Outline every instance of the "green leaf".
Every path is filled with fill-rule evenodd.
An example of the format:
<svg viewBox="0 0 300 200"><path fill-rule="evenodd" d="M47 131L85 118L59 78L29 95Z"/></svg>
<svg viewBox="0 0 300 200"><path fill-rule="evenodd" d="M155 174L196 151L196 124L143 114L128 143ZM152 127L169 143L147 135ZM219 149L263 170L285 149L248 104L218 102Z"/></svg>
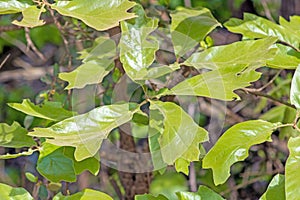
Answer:
<svg viewBox="0 0 300 200"><path fill-rule="evenodd" d="M71 159L73 161L74 171L75 169L75 174L77 175L81 173L86 170L90 171L92 174L97 175L99 171L100 167L99 157L98 160L96 157L97 155L93 157L88 158L81 161L76 161L75 156L74 158L74 153L75 149L71 147L64 147L64 155Z"/></svg>
<svg viewBox="0 0 300 200"><path fill-rule="evenodd" d="M32 137L31 137L27 135L27 131L25 128L21 127L19 123L15 122L10 126L9 125L4 123L0 123L0 146L5 147L17 148L28 147L35 145L37 145L36 144Z"/></svg>
<svg viewBox="0 0 300 200"><path fill-rule="evenodd" d="M21 12L25 9L29 7L32 3L32 1L30 0L1 0L0 5L0 14L11 14Z"/></svg>
<svg viewBox="0 0 300 200"><path fill-rule="evenodd" d="M28 115L45 119L53 121L60 121L73 116L77 113L69 111L62 108L62 104L59 102L51 102L47 101L40 105L35 105L28 99L24 99L22 103L8 103L9 106Z"/></svg>
<svg viewBox="0 0 300 200"><path fill-rule="evenodd" d="M243 20L235 18L230 19L230 20L223 25L230 31L236 33L241 33L245 37L253 39L259 38L270 37L268 36L278 37L279 40L292 46L296 49L300 48L299 47L299 36L295 31L290 29L285 26L281 26L270 21L264 18L248 13L244 13L244 18Z"/></svg>
<svg viewBox="0 0 300 200"><path fill-rule="evenodd" d="M198 194L191 192L179 192L177 193L176 193L178 197L178 200L201 200L201 196L198 195Z"/></svg>
<svg viewBox="0 0 300 200"><path fill-rule="evenodd" d="M300 192L299 187L300 181L299 177L300 157L300 152L299 148L300 144L300 137L293 138L291 137L288 142L288 147L290 154L286 162L285 169L285 191L286 199L299 199L300 197Z"/></svg>
<svg viewBox="0 0 300 200"><path fill-rule="evenodd" d="M201 74L185 80L181 82L166 92L162 93L162 95L184 95L201 96L230 101L236 99L240 100L240 97L232 91L249 86L251 82L253 82L259 79L261 74L250 68L246 68L243 66L236 66L234 67L230 67L222 68Z"/></svg>
<svg viewBox="0 0 300 200"><path fill-rule="evenodd" d="M59 193L53 197L53 200L89 200L93 199L106 200L113 200L113 198L106 194L102 192L90 189L85 189L81 192L79 192L72 195L66 196L64 196L60 193Z"/></svg>
<svg viewBox="0 0 300 200"><path fill-rule="evenodd" d="M107 138L108 134L115 128L131 120L133 115L137 110L132 111L128 109L130 104L126 103L124 104L118 104L99 107L92 110L87 113L66 119L57 123L52 126L48 128L35 128L34 131L29 133L29 135L39 137L46 137L48 142L55 145L62 146L71 146L76 148L74 155L76 160L80 161L95 155L99 149L103 140Z"/></svg>
<svg viewBox="0 0 300 200"><path fill-rule="evenodd" d="M51 8L56 10L63 15L68 16L82 20L86 24L91 27L99 31L103 31L113 27L118 26L119 22L128 19L135 17L134 13L128 13L127 10L133 7L136 3L126 0L120 0L116 1L106 0L96 0L92 1L88 0L75 0L71 1L58 1L54 4L51 5Z"/></svg>
<svg viewBox="0 0 300 200"><path fill-rule="evenodd" d="M150 194L144 194L142 195L137 195L135 196L135 200L167 200L169 199L164 196L160 194L161 195L155 196L154 196Z"/></svg>
<svg viewBox="0 0 300 200"><path fill-rule="evenodd" d="M81 65L71 72L65 72L59 74L59 78L70 83L65 89L79 88L83 88L87 85L101 83L103 79L111 70L114 63L114 59L116 52L116 47L115 42L111 39L104 37L100 37L96 39L94 46L91 49L87 49L81 52L81 56L79 57L83 59L83 64Z"/></svg>
<svg viewBox="0 0 300 200"><path fill-rule="evenodd" d="M182 108L174 103L168 102L155 101L151 101L150 106L150 110L159 110L163 116L163 132L160 132L161 135L158 140L159 141L162 157L165 163L172 165L176 162L175 166L177 171L181 171L188 174L188 167L191 161L199 161L200 152L199 149L199 144L208 140L208 134L206 130L198 126L188 114L182 110ZM151 115L150 118L151 121Z"/></svg>
<svg viewBox="0 0 300 200"><path fill-rule="evenodd" d="M211 168L213 171L213 177L215 185L218 185L224 183L230 175L230 169L231 165L237 162L245 159L248 155L248 151L251 146L262 143L266 141L271 141L271 135L273 131L277 125L272 123L260 120L252 120L237 124L232 127L225 132L219 139L216 143L203 159L203 168Z"/></svg>
<svg viewBox="0 0 300 200"><path fill-rule="evenodd" d="M148 73L147 68L152 64L155 59L155 53L159 48L158 40L150 36L151 32L152 32L157 28L158 24L158 20L146 17L144 12L141 7L135 7L137 12L139 16L135 20L133 24L126 22L122 22L121 25L122 36L120 40L120 60L123 64L124 69L129 77L133 80L144 80Z"/></svg>
<svg viewBox="0 0 300 200"><path fill-rule="evenodd" d="M273 57L275 52L273 47L271 46L276 42L277 38L273 37L268 37L264 39L243 41L233 43L228 45L222 46L218 46L210 48L201 52L195 53L189 58L184 62L185 65L192 66L198 69L206 68L207 69L218 69L226 67L245 66L258 66L260 67L265 65L267 60Z"/></svg>
<svg viewBox="0 0 300 200"><path fill-rule="evenodd" d="M5 184L1 183L0 184L0 199L3 200L33 200L33 198L28 191L23 188L15 188Z"/></svg>
<svg viewBox="0 0 300 200"><path fill-rule="evenodd" d="M171 23L171 31L172 41L174 46L175 54L180 56L184 55L188 51L189 51L201 41L205 38L205 36L218 26L222 26L213 16L209 10L205 8L201 8L200 10L190 9L179 7L176 12L171 13L172 22Z"/></svg>
<svg viewBox="0 0 300 200"><path fill-rule="evenodd" d="M10 154L0 155L0 159L11 159L16 158L22 156L27 156L31 155L36 151L38 151L38 149L33 149L35 150L29 149L28 151L24 151L20 153L14 154Z"/></svg>
<svg viewBox="0 0 300 200"><path fill-rule="evenodd" d="M277 69L296 69L300 62L300 53L295 50L291 47L280 44L276 44L277 50L276 54L271 59L267 60L266 65L269 67Z"/></svg>
<svg viewBox="0 0 300 200"><path fill-rule="evenodd" d="M283 200L287 199L285 197L285 179L284 175L278 174L274 176L269 185L265 193L261 196L260 200Z"/></svg>
<svg viewBox="0 0 300 200"><path fill-rule="evenodd" d="M40 150L40 153L37 164L37 168L38 172L49 180L53 182L67 181L68 182L75 182L76 180L76 176L75 171L73 166L73 162L71 159L64 155L64 149L54 145L45 142Z"/></svg>
<svg viewBox="0 0 300 200"><path fill-rule="evenodd" d="M293 76L292 83L291 82L290 98L291 104L295 105L295 106L299 111L300 107L300 65L299 65L296 70Z"/></svg>
<svg viewBox="0 0 300 200"><path fill-rule="evenodd" d="M147 75L142 78L146 80L150 79L154 79L170 73L178 69L180 69L180 65L177 63L172 63L174 64L159 66L152 67L147 71Z"/></svg>
<svg viewBox="0 0 300 200"><path fill-rule="evenodd" d="M20 21L15 20L11 23L18 26L28 27L33 28L31 27L41 26L45 24L45 22L44 20L40 20L40 15L41 17L42 12L45 12L44 6L41 7L43 8L38 8L35 6L32 6L28 7L23 10L22 11L23 19Z"/></svg>
<svg viewBox="0 0 300 200"><path fill-rule="evenodd" d="M223 200L225 199L218 194L209 188L203 185L202 185L200 186L199 187L197 192L201 197L201 199L206 200Z"/></svg>

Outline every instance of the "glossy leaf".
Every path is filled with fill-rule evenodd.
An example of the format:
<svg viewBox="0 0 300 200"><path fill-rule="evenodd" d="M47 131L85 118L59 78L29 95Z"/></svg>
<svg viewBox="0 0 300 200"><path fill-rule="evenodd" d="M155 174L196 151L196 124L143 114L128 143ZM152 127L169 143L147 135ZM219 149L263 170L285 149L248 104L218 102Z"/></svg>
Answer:
<svg viewBox="0 0 300 200"><path fill-rule="evenodd" d="M41 150L40 149L40 153L37 164L37 168L38 172L49 180L53 182L67 181L68 182L75 182L76 180L76 175L75 170L73 166L73 162L69 157L65 156L63 151L64 149L54 145L49 144L45 143L47 144L43 144L43 146Z"/></svg>
<svg viewBox="0 0 300 200"><path fill-rule="evenodd" d="M222 46L218 46L210 48L204 51L192 54L192 56L185 61L184 64L195 67L195 68L200 69L204 68L209 69L219 69L224 67L245 66L264 66L266 63L266 61L274 56L276 50L271 46L276 42L277 38L271 37L266 37L268 38L257 40L253 40L236 42L228 45Z"/></svg>
<svg viewBox="0 0 300 200"><path fill-rule="evenodd" d="M72 195L66 196L64 196L60 193L53 197L53 200L89 200L93 199L106 200L113 200L113 198L106 194L102 192L90 189L85 189L81 192L79 192Z"/></svg>
<svg viewBox="0 0 300 200"><path fill-rule="evenodd" d="M260 199L261 200L285 200L285 182L284 184L285 179L284 175L280 174L278 174L274 176L269 185L266 191L262 196Z"/></svg>
<svg viewBox="0 0 300 200"><path fill-rule="evenodd" d="M29 135L39 137L46 137L48 142L55 145L62 146L71 146L76 148L74 155L76 160L80 161L95 155L99 149L103 140L107 138L108 134L115 128L131 120L132 117L135 111L129 110L129 103L123 104L118 104L99 107L92 110L87 113L66 119L57 123L52 126L48 128L35 128L34 131L29 133Z"/></svg>
<svg viewBox="0 0 300 200"><path fill-rule="evenodd" d="M300 53L298 52L292 48L291 47L280 44L276 44L277 50L276 54L271 59L267 60L266 65L269 67L279 69L296 69L300 62Z"/></svg>
<svg viewBox="0 0 300 200"><path fill-rule="evenodd" d="M17 148L28 147L35 145L37 145L36 144L32 137L31 137L27 135L27 131L25 128L21 127L19 123L15 122L10 126L9 125L4 123L0 123L0 146L5 147Z"/></svg>
<svg viewBox="0 0 300 200"><path fill-rule="evenodd" d="M35 150L31 149L27 150L29 151L25 151L15 154L11 154L7 153L9 154L0 155L0 159L11 159L16 158L22 156L27 156L31 155L35 152L39 150L37 149L33 149Z"/></svg>
<svg viewBox="0 0 300 200"><path fill-rule="evenodd" d="M96 0L92 1L88 0L75 0L71 1L58 1L54 4L51 5L51 8L56 10L63 15L68 16L82 20L86 24L91 27L99 31L106 30L113 27L118 26L119 22L128 19L135 17L134 13L128 13L127 10L133 7L136 3L126 0L120 0L116 1L106 0Z"/></svg>
<svg viewBox="0 0 300 200"><path fill-rule="evenodd" d="M155 196L154 196L150 194L144 194L142 195L137 195L135 196L135 200L167 200L169 199L164 196L160 194L161 195Z"/></svg>
<svg viewBox="0 0 300 200"><path fill-rule="evenodd" d="M300 197L300 192L299 187L300 181L299 176L300 176L299 172L300 162L300 152L299 148L300 144L300 137L293 138L291 137L288 142L288 148L290 153L285 165L285 193L286 199L299 199Z"/></svg>
<svg viewBox="0 0 300 200"><path fill-rule="evenodd" d="M8 103L9 106L28 115L45 119L53 121L60 121L67 118L74 116L76 113L71 111L65 110L60 102L44 102L44 104L39 105L35 105L28 99L24 99L22 103Z"/></svg>
<svg viewBox="0 0 300 200"><path fill-rule="evenodd" d="M9 14L21 12L25 9L29 7L32 3L32 1L28 0L1 0L0 5L0 14Z"/></svg>
<svg viewBox="0 0 300 200"><path fill-rule="evenodd" d="M8 185L1 183L0 184L0 199L3 200L33 200L33 198L28 191L23 188L20 188L12 187Z"/></svg>
<svg viewBox="0 0 300 200"><path fill-rule="evenodd" d="M120 59L123 64L124 69L129 77L133 80L144 80L148 73L147 68L152 64L155 59L155 53L159 47L158 41L154 38L149 36L151 32L152 32L157 28L158 24L158 20L146 17L144 12L140 6L136 10L139 16L135 20L133 24L126 22L122 22L121 25L122 36L120 40Z"/></svg>
<svg viewBox="0 0 300 200"><path fill-rule="evenodd" d="M205 38L205 36L218 26L222 25L216 20L208 9L202 8L198 10L179 7L175 12L171 13L172 22L171 23L171 34L175 52L176 55L180 56L184 55L188 51L189 51Z"/></svg>
<svg viewBox="0 0 300 200"><path fill-rule="evenodd" d="M181 82L172 88L168 91L161 94L164 95L184 95L201 96L230 101L236 99L240 99L240 97L232 91L249 86L251 82L253 82L259 79L261 74L251 69L244 68L244 66L236 66L234 67L230 67L222 68L201 74L185 80Z"/></svg>
<svg viewBox="0 0 300 200"><path fill-rule="evenodd" d="M162 113L163 117L163 132L160 133L161 135L158 140L160 145L161 152L164 162L170 165L176 162L175 166L177 171L181 171L188 174L188 167L190 162L199 160L200 153L199 148L199 144L208 140L208 134L206 130L198 126L188 114L180 107L174 103L168 102L155 101L151 101L150 106L150 110L158 110ZM151 121L151 115L150 118Z"/></svg>
<svg viewBox="0 0 300 200"><path fill-rule="evenodd" d="M80 53L83 54L79 57L83 59L83 64L81 65L71 72L65 72L59 74L59 78L63 80L68 82L69 84L65 89L79 88L83 88L87 85L101 83L103 79L111 70L114 63L114 59L116 52L116 47L115 42L111 39L103 37L96 38L95 45L91 48Z"/></svg>
<svg viewBox="0 0 300 200"><path fill-rule="evenodd" d="M31 27L41 26L45 24L45 20L40 20L41 13L47 11L43 8L45 7L39 8L38 8L35 6L32 6L25 8L22 12L23 17L21 21L14 20L12 23L18 26L28 27L33 28Z"/></svg>
<svg viewBox="0 0 300 200"><path fill-rule="evenodd" d="M295 105L295 106L299 111L300 107L300 65L299 65L296 70L293 76L292 82L291 85L290 98L291 104Z"/></svg>
<svg viewBox="0 0 300 200"><path fill-rule="evenodd" d="M297 49L298 49L299 45L299 35L295 34L295 31L280 25L274 23L264 18L256 16L256 15L248 13L244 13L244 18L243 20L235 18L230 19L230 20L223 25L230 31L235 33L239 33L243 34L244 37L255 39L256 38L262 38L272 36L276 37L281 41L290 45Z"/></svg>
<svg viewBox="0 0 300 200"><path fill-rule="evenodd" d="M224 183L230 175L230 169L231 165L237 162L245 159L248 155L248 151L251 146L262 143L266 141L271 141L271 135L273 131L277 125L272 123L260 120L253 120L249 121L246 121L235 125L229 129L223 134L212 148L203 159L203 168L211 168L213 172L213 176L214 182L217 185Z"/></svg>

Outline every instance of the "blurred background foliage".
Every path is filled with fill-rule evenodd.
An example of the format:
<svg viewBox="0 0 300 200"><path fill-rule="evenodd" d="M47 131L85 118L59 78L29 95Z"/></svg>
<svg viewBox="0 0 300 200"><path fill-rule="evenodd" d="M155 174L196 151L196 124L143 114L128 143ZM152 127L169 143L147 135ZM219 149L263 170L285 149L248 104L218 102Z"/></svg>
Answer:
<svg viewBox="0 0 300 200"><path fill-rule="evenodd" d="M57 76L58 72L65 70L67 65L67 61L64 57L61 33L51 21L47 21L47 25L31 29L29 35L36 47L44 54L50 56L43 62L36 62L22 51L22 44L27 44L25 29L11 26L11 22L21 16L17 15L0 15L0 63L6 60L0 71L0 122L11 124L14 120L26 127L30 127L33 123L38 126L46 121L28 118L20 112L14 110L7 106L7 102L21 102L23 98L28 98L37 103L47 100L62 102L65 108L69 108L67 91L63 90L65 83L59 80ZM289 126L281 135L275 134L273 140L281 145L264 144L258 145L251 149L249 156L245 162L234 165L232 169L233 175L225 184L217 187L213 184L211 171L201 169L201 163L193 163L197 185L202 184L206 185L228 198L233 199L257 199L265 190L269 181L273 175L274 169L284 170L282 164L286 161L287 151L284 140L287 135L292 134ZM157 16L165 21L170 20L168 13L179 6L186 7L208 7L220 22L224 22L231 17L242 18L243 12L250 12L267 18L276 22L281 15L287 18L291 15L300 14L300 2L295 0L156 0L136 0L141 3L149 16ZM5 161L0 159L0 182L25 187L31 192L35 184L25 177L25 172L30 172L36 175L35 166L37 154L31 156ZM275 106L264 99L245 97L245 102L230 102L228 107L243 120L260 117L275 122L274 116L282 119L295 114L291 111L284 107L263 115L261 115ZM77 52L91 45L93 40L100 35L76 19L63 18L59 19L64 22L64 28L67 32L69 42L73 65L79 64ZM117 199L116 191L114 190L115 184L120 185L120 181L115 170L102 166L98 178L84 172L75 183L68 185L72 193L87 187L105 191ZM164 175L155 174L149 190L153 194L163 194L172 199L176 191L185 191L189 189L191 178L175 172L170 167ZM288 99L291 75L290 71L284 71L276 79L273 85L269 87L268 94L277 98L284 100ZM120 72L116 71L104 79L100 93L102 93L101 98L97 96L93 100L95 106L111 102L111 96L114 85L120 78ZM213 126L218 123L218 118L211 118L209 113L197 111L194 117L195 121L205 128L219 129ZM213 33L214 44L223 44L239 39L239 37L230 34L223 29L219 29ZM58 190L61 186L46 182L42 182L38 192L40 199L47 199L50 193ZM262 68L264 76L255 86L259 87L264 85L274 76L275 72L269 69ZM202 99L202 103L217 109L221 102ZM145 128L134 125L134 134L142 137L145 133ZM236 122L228 116L226 120L225 128ZM119 139L117 134L111 134L111 139L115 141ZM14 153L21 150L9 149L8 153ZM73 99L79 104L82 99ZM4 154L5 150L1 148L0 153ZM140 98L138 91L135 98ZM232 41L227 38L234 37Z"/></svg>

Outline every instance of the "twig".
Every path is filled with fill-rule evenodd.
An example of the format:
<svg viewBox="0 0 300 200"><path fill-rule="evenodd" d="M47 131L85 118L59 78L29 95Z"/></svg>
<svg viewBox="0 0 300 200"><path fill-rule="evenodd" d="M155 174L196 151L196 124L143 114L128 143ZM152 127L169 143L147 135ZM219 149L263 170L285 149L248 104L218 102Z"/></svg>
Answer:
<svg viewBox="0 0 300 200"><path fill-rule="evenodd" d="M44 61L46 61L46 59L44 55L39 51L32 41L30 35L30 31L28 27L24 27L25 32L25 36L27 43L27 52L29 49L30 48L34 51L36 55Z"/></svg>
<svg viewBox="0 0 300 200"><path fill-rule="evenodd" d="M280 74L282 71L283 70L279 70L269 82L260 88L257 89L253 88L247 88L246 87L247 91L260 92L272 84Z"/></svg>
<svg viewBox="0 0 300 200"><path fill-rule="evenodd" d="M192 161L190 164L189 177L189 181L190 189L192 192L196 192L197 190L196 176L194 163Z"/></svg>
<svg viewBox="0 0 300 200"><path fill-rule="evenodd" d="M0 66L0 70L2 68L5 63L11 55L12 54L8 54L1 63Z"/></svg>
<svg viewBox="0 0 300 200"><path fill-rule="evenodd" d="M265 12L267 18L273 22L275 22L275 21L272 16L269 8L268 7L266 0L261 0L261 3Z"/></svg>
<svg viewBox="0 0 300 200"><path fill-rule="evenodd" d="M184 3L185 7L191 7L192 6L191 1L192 0L184 0Z"/></svg>
<svg viewBox="0 0 300 200"><path fill-rule="evenodd" d="M241 89L245 92L256 96L264 97L274 102L282 104L292 108L295 109L295 106L289 103L283 101L279 99L277 99L267 94L261 93L263 92L248 90L247 88L243 88L245 89Z"/></svg>
<svg viewBox="0 0 300 200"><path fill-rule="evenodd" d="M117 183L113 178L109 178L109 180L116 193L120 200L124 199L123 198L123 196L119 187Z"/></svg>

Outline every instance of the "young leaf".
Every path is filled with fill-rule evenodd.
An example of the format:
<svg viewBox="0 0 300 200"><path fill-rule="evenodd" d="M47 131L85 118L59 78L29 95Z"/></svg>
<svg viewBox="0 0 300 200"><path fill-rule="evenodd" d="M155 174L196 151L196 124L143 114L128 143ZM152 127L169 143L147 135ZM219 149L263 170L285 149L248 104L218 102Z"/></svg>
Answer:
<svg viewBox="0 0 300 200"><path fill-rule="evenodd" d="M147 68L152 64L155 59L155 53L159 47L158 41L154 38L148 35L157 28L158 24L158 20L146 17L144 12L141 7L136 7L136 12L140 15L135 20L133 24L126 22L121 23L122 36L120 40L120 59L123 64L124 69L129 77L133 80L144 80L147 75Z"/></svg>
<svg viewBox="0 0 300 200"><path fill-rule="evenodd" d="M274 176L269 185L266 191L260 198L260 200L282 200L286 199L285 196L285 179L284 175L280 174L278 174Z"/></svg>
<svg viewBox="0 0 300 200"><path fill-rule="evenodd" d="M231 165L237 162L245 159L248 155L248 151L251 146L262 143L266 141L271 141L271 135L273 131L277 125L266 121L258 120L252 120L237 124L232 127L225 132L219 139L216 143L203 159L203 168L211 168L213 172L213 176L214 182L217 185L224 183L230 175L230 169Z"/></svg>
<svg viewBox="0 0 300 200"><path fill-rule="evenodd" d="M184 95L201 96L230 101L236 99L240 99L240 97L232 91L237 89L246 87L250 85L250 83L255 81L259 79L261 74L253 70L245 68L242 64L241 66L228 67L220 68L219 70L215 70L201 74L185 80L181 82L169 90L168 90L161 95Z"/></svg>
<svg viewBox="0 0 300 200"><path fill-rule="evenodd" d="M267 60L273 57L275 52L272 46L278 39L274 37L268 37L264 39L243 41L242 41L223 46L219 46L213 47L201 52L195 53L184 62L185 65L192 66L198 69L206 68L207 69L219 69L224 67L244 66L258 66L260 67L265 65Z"/></svg>
<svg viewBox="0 0 300 200"><path fill-rule="evenodd" d="M28 99L24 99L22 103L8 103L9 106L28 115L45 119L53 121L60 121L67 118L74 116L76 113L71 111L65 110L60 102L48 102L48 101L41 105L35 105Z"/></svg>
<svg viewBox="0 0 300 200"><path fill-rule="evenodd" d="M23 188L18 188L12 187L8 185L1 183L0 184L0 199L5 200L33 200L33 198L28 191Z"/></svg>
<svg viewBox="0 0 300 200"><path fill-rule="evenodd" d="M294 30L289 29L274 23L264 18L256 16L256 15L248 13L244 13L244 18L243 20L235 18L230 19L230 20L223 25L230 31L236 33L241 33L245 37L253 39L259 38L270 37L268 36L278 37L279 40L292 46L296 49L300 48L299 47L299 35L296 34Z"/></svg>
<svg viewBox="0 0 300 200"><path fill-rule="evenodd" d="M99 149L103 140L107 138L108 134L115 128L131 120L133 115L136 111L130 111L128 106L132 104L124 103L126 104L118 104L99 107L92 110L87 113L66 119L57 123L52 126L48 128L35 128L34 131L29 133L29 135L39 137L46 137L48 142L55 145L62 146L71 146L76 148L74 155L76 160L80 161L95 155Z"/></svg>
<svg viewBox="0 0 300 200"><path fill-rule="evenodd" d="M295 105L295 106L299 111L300 107L300 65L299 65L296 70L293 76L292 82L291 85L290 98L291 104Z"/></svg>
<svg viewBox="0 0 300 200"><path fill-rule="evenodd" d="M300 152L299 148L300 144L300 137L293 138L291 137L288 142L288 148L290 152L290 154L286 162L285 169L285 193L286 199L299 199L300 197L300 192L299 188L300 180L299 176L300 158Z"/></svg>
<svg viewBox="0 0 300 200"><path fill-rule="evenodd" d="M16 154L8 154L0 155L0 159L11 159L16 158L22 156L27 156L31 155L35 152L39 150L40 149L36 149L32 150L34 149L29 149L28 151L24 151Z"/></svg>
<svg viewBox="0 0 300 200"><path fill-rule="evenodd" d="M44 143L42 149L41 147L40 153L37 164L37 168L38 172L49 180L53 182L57 182L64 181L72 182L76 181L76 176L75 171L73 165L73 161L69 158L65 156L63 152L63 148L50 144L46 143Z"/></svg>
<svg viewBox="0 0 300 200"><path fill-rule="evenodd" d="M171 31L172 41L174 46L175 54L179 56L183 56L187 51L189 51L201 41L205 38L205 36L218 26L222 26L213 16L209 10L205 8L201 8L200 10L190 9L179 7L175 12L171 13L172 22L171 25Z"/></svg>
<svg viewBox="0 0 300 200"><path fill-rule="evenodd" d="M81 192L79 192L72 195L66 196L64 196L60 193L59 193L53 197L53 200L88 200L92 199L107 200L113 200L113 198L106 194L102 192L90 189L85 189Z"/></svg>
<svg viewBox="0 0 300 200"><path fill-rule="evenodd" d="M110 71L114 63L114 59L116 52L116 47L115 42L111 39L103 37L97 38L93 47L82 52L80 58L84 59L82 60L83 64L81 65L71 72L65 72L59 74L59 78L70 83L65 89L79 88L83 88L87 85L101 83L103 79Z"/></svg>
<svg viewBox="0 0 300 200"><path fill-rule="evenodd" d="M188 167L190 162L199 160L200 151L199 150L199 144L208 140L208 134L206 130L198 126L188 114L182 110L182 108L174 103L168 102L155 101L151 101L150 110L158 110L162 113L163 117L163 131L158 139L160 145L161 153L164 162L170 165L176 163L175 167L177 171L182 171L188 175ZM150 118L151 121L151 115Z"/></svg>
<svg viewBox="0 0 300 200"><path fill-rule="evenodd" d="M25 9L29 7L32 3L32 1L30 0L22 0L24 1L16 0L1 0L0 5L0 14L11 14L21 12Z"/></svg>
<svg viewBox="0 0 300 200"><path fill-rule="evenodd" d="M39 8L38 8L35 6L31 6L26 8L22 11L22 13L23 17L21 21L14 20L12 23L18 26L28 27L33 28L31 27L41 26L45 24L45 21L41 20L40 19L41 13L47 11L43 8L45 7Z"/></svg>
<svg viewBox="0 0 300 200"><path fill-rule="evenodd" d="M27 135L27 131L25 128L21 127L19 123L15 122L10 126L9 125L4 123L0 123L0 146L5 147L17 148L28 147L35 145L37 145L36 144L32 137L31 137Z"/></svg>
<svg viewBox="0 0 300 200"><path fill-rule="evenodd" d="M71 1L58 1L54 4L51 4L51 8L56 10L63 15L68 16L82 20L86 24L91 27L99 31L103 31L113 27L118 26L119 22L128 19L135 17L134 13L128 13L127 10L133 7L136 3L126 0L120 0L116 1L106 0L92 0L94 1L86 0L75 0Z"/></svg>

